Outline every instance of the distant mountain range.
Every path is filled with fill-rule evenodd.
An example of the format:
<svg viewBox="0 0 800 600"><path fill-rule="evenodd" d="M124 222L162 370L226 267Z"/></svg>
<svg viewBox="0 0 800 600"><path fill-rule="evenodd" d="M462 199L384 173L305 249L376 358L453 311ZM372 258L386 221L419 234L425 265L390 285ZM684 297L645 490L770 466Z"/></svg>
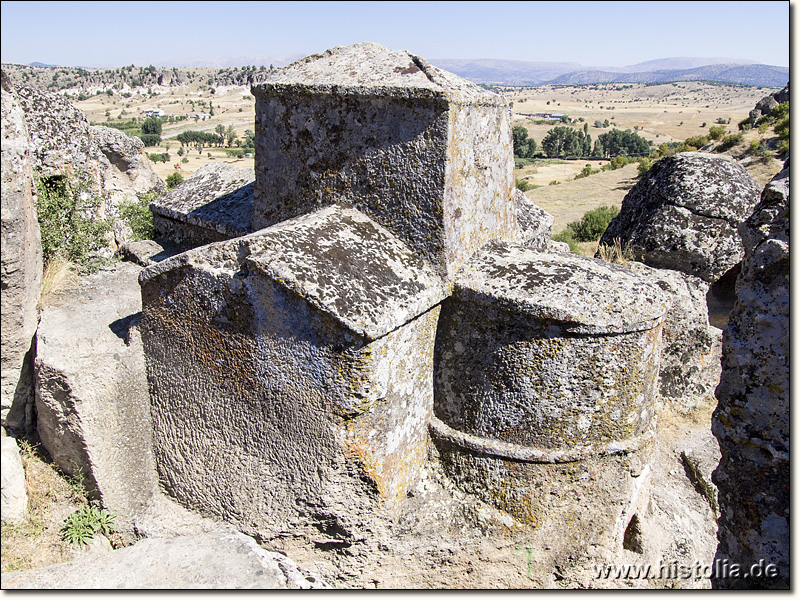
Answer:
<svg viewBox="0 0 800 600"><path fill-rule="evenodd" d="M514 86L561 85L578 85L600 83L653 83L673 81L693 81L704 80L767 87L784 87L789 80L789 68L762 64L740 59L676 57L654 60L623 67L585 67L576 63L536 62L484 59L467 60L455 59L435 59L428 61L433 65L478 83Z"/></svg>
<svg viewBox="0 0 800 600"><path fill-rule="evenodd" d="M580 85L600 83L654 83L674 81L714 81L763 87L783 87L789 82L789 68L755 63L745 59L717 58L675 57L648 61L622 67L594 66L589 67L573 62L534 62L494 59L430 59L431 64L477 83L511 86L564 85ZM265 56L211 56L175 58L158 61L157 68L193 68L204 67L222 69L234 67L270 65L279 68L303 57L297 53ZM52 68L56 66L36 62L29 66Z"/></svg>

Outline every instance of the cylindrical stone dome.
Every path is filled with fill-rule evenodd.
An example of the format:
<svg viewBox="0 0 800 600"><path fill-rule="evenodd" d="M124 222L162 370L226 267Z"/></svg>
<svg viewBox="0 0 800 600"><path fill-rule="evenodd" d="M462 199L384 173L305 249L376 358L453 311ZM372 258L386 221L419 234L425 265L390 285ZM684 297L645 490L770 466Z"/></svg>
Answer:
<svg viewBox="0 0 800 600"><path fill-rule="evenodd" d="M627 456L648 445L653 431L662 324L670 300L658 287L624 267L581 256L543 253L505 242L493 242L474 255L457 276L453 295L443 305L437 338L436 384L432 433L449 476L466 488L523 520L536 523L549 506L560 497L576 494L595 477L583 471L580 461L594 464L593 471L608 457L629 464ZM605 482L603 494L622 499L628 486L617 476L617 483ZM549 467L572 463L568 471ZM608 477L620 469L609 469L602 477ZM545 499L534 489L547 490Z"/></svg>

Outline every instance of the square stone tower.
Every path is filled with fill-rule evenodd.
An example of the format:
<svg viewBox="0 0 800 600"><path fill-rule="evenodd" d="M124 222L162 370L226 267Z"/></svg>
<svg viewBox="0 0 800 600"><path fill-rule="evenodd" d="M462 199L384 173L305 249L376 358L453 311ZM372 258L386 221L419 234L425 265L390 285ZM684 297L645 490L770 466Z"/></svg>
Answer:
<svg viewBox="0 0 800 600"><path fill-rule="evenodd" d="M256 101L256 152L253 227L254 231L335 203L356 207L397 236L449 278L474 251L493 238L513 238L518 225L514 198L513 151L509 108L500 96L435 67L407 51L392 51L370 42L314 54L279 71L272 79L252 88Z"/></svg>

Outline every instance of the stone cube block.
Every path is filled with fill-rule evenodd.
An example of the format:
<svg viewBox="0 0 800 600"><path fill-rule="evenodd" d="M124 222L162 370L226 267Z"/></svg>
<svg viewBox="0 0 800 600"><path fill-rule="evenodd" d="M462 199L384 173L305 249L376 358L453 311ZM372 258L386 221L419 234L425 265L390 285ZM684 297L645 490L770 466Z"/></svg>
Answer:
<svg viewBox="0 0 800 600"><path fill-rule="evenodd" d="M252 87L256 102L256 151L253 229L257 230L336 202L355 207L385 227L447 276L452 276L462 262L487 241L496 238L513 238L517 229L510 112L502 98L456 76L433 67L420 58L404 51L391 51L376 44L365 43L315 54L276 72L269 81Z"/></svg>

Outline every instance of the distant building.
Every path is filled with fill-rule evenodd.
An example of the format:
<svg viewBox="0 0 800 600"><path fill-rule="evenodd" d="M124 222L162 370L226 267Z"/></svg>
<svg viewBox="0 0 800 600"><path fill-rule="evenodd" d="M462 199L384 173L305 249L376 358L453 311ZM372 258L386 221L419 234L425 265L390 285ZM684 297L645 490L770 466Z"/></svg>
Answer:
<svg viewBox="0 0 800 600"><path fill-rule="evenodd" d="M208 113L202 112L193 112L188 114L188 118L193 118L197 120L204 120L211 117L212 116Z"/></svg>
<svg viewBox="0 0 800 600"><path fill-rule="evenodd" d="M154 117L161 118L165 116L165 112L161 109L146 109L141 113L143 117L148 118Z"/></svg>

